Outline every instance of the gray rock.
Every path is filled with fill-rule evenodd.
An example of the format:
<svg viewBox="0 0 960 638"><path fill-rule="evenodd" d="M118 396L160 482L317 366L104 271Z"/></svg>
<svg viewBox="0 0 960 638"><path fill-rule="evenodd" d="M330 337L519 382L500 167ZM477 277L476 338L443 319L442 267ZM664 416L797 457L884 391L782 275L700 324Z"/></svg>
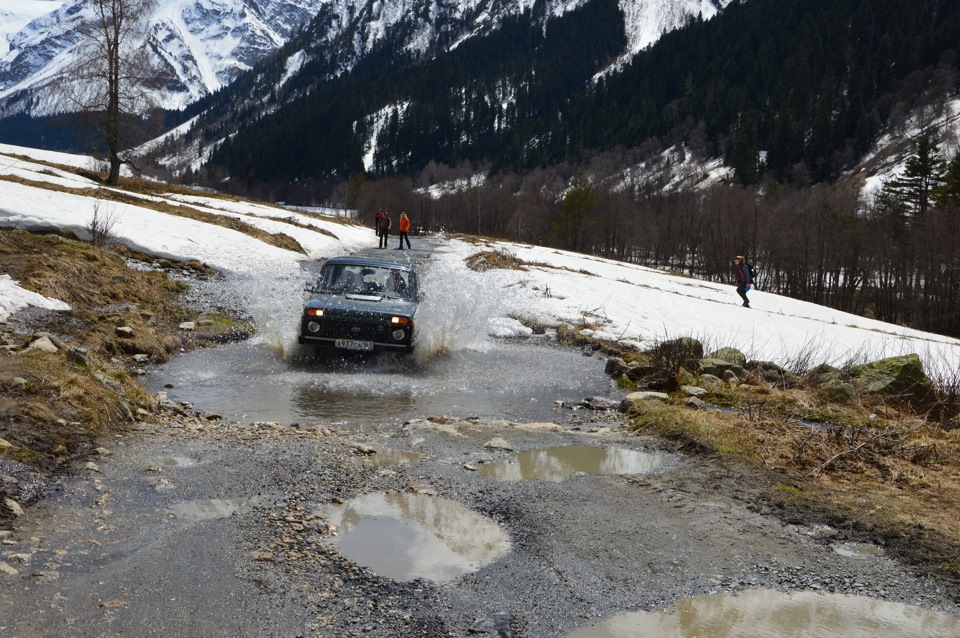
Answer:
<svg viewBox="0 0 960 638"><path fill-rule="evenodd" d="M690 385L681 386L680 391L687 396L696 397L702 396L708 393L706 389Z"/></svg>
<svg viewBox="0 0 960 638"><path fill-rule="evenodd" d="M129 326L119 326L115 328L115 334L122 338L131 338L134 336L135 332L133 328Z"/></svg>
<svg viewBox="0 0 960 638"><path fill-rule="evenodd" d="M79 365L88 366L88 351L86 348L78 347L73 347L67 350L67 357L70 361Z"/></svg>
<svg viewBox="0 0 960 638"><path fill-rule="evenodd" d="M729 384L734 386L738 386L741 382L739 377L731 370L729 369L723 372L723 380Z"/></svg>
<svg viewBox="0 0 960 638"><path fill-rule="evenodd" d="M490 449L498 449L506 451L513 451L514 449L512 445L502 438L496 437L484 443L484 447Z"/></svg>
<svg viewBox="0 0 960 638"><path fill-rule="evenodd" d="M124 395L125 391L120 383L102 372L98 370L93 372L93 376L105 387L109 390L119 395Z"/></svg>
<svg viewBox="0 0 960 638"><path fill-rule="evenodd" d="M46 353L54 354L58 352L58 348L54 344L48 337L44 336L33 341L27 348L28 351L33 350L39 350Z"/></svg>
<svg viewBox="0 0 960 638"><path fill-rule="evenodd" d="M700 385L708 390L723 389L726 385L723 380L718 377L711 374L702 374L700 378Z"/></svg>
<svg viewBox="0 0 960 638"><path fill-rule="evenodd" d="M179 325L179 329L186 331L191 331L195 330L196 326L196 322L184 322Z"/></svg>
<svg viewBox="0 0 960 638"><path fill-rule="evenodd" d="M133 360L137 363L148 363L150 358L148 354L144 354L140 353L142 354L137 354L133 355Z"/></svg>
<svg viewBox="0 0 960 638"><path fill-rule="evenodd" d="M14 517L18 517L23 516L24 512L21 506L18 502L14 500L9 498L5 498L4 501L6 508L10 510Z"/></svg>
<svg viewBox="0 0 960 638"><path fill-rule="evenodd" d="M747 361L746 356L738 349L730 347L724 347L726 348L721 348L709 354L708 357L725 361L745 368Z"/></svg>
<svg viewBox="0 0 960 638"><path fill-rule="evenodd" d="M908 402L916 407L923 407L934 399L933 384L925 372L919 356L914 354L885 359L853 367L849 372L857 389L861 394L886 396Z"/></svg>

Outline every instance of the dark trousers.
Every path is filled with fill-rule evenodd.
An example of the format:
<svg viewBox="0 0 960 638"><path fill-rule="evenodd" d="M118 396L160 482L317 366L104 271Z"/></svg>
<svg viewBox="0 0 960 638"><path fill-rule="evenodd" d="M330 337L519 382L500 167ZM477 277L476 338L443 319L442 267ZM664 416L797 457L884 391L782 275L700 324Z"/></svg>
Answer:
<svg viewBox="0 0 960 638"><path fill-rule="evenodd" d="M408 236L408 231L400 231L399 234L400 239L398 248L403 250L404 241L406 241L407 248L411 248L410 242Z"/></svg>
<svg viewBox="0 0 960 638"><path fill-rule="evenodd" d="M379 248L387 248L389 239L389 233L388 229L379 229Z"/></svg>
<svg viewBox="0 0 960 638"><path fill-rule="evenodd" d="M743 301L743 306L749 306L749 302L747 296L747 288L745 284L740 284L736 289L738 294L739 294Z"/></svg>

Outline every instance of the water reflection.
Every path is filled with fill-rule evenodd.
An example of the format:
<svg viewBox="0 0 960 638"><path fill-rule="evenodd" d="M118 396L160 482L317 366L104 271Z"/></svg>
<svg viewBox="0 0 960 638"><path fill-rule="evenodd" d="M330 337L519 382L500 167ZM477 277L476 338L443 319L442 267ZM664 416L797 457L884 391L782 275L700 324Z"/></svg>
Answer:
<svg viewBox="0 0 960 638"><path fill-rule="evenodd" d="M622 393L603 372L604 359L584 356L579 351L528 343L491 343L484 351L464 351L436 357L423 364L389 354L362 359L333 357L306 363L291 364L266 345L250 343L233 344L213 349L202 349L179 356L151 371L144 381L151 392L165 391L173 401L188 401L197 409L220 414L228 421L252 422L257 421L301 422L305 419L321 419L344 425L395 423L426 416L472 417L533 422L553 420L573 413L554 406L554 400L578 401L589 395L619 400Z"/></svg>
<svg viewBox="0 0 960 638"><path fill-rule="evenodd" d="M618 475L651 473L666 466L672 458L669 454L660 452L643 452L617 447L599 447L579 445L574 445L526 451L507 462L483 464L480 471L481 475L505 481L517 481L521 480L558 482L569 479L579 473L598 475Z"/></svg>
<svg viewBox="0 0 960 638"><path fill-rule="evenodd" d="M408 464L427 457L425 455L417 453L387 448L375 448L372 453L367 454L363 453L356 454L353 458L354 464L369 465L380 467L385 467Z"/></svg>
<svg viewBox="0 0 960 638"><path fill-rule="evenodd" d="M510 539L497 523L455 502L440 498L408 493L377 493L355 498L342 505L331 505L320 508L316 513L338 527L338 535L330 538L342 554L357 563L368 567L381 576L401 581L407 581L422 578L438 582L445 582L477 569L508 553L511 546Z"/></svg>
<svg viewBox="0 0 960 638"><path fill-rule="evenodd" d="M702 596L684 600L661 612L651 613L644 612L622 614L596 626L577 629L565 638L647 638L668 636L678 638L731 638L735 637L772 638L869 638L885 637L912 638L954 638L960 635L960 619L917 607L856 596L802 592L788 593L761 589L732 594Z"/></svg>

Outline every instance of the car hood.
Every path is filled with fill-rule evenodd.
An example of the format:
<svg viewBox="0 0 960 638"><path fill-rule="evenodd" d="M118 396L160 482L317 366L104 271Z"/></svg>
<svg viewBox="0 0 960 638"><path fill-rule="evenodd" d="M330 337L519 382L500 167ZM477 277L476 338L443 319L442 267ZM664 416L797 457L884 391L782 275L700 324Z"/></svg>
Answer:
<svg viewBox="0 0 960 638"><path fill-rule="evenodd" d="M417 303L413 301L376 295L346 294L322 294L311 297L307 303L305 308L321 308L346 312L390 314L399 314L412 317L417 308Z"/></svg>

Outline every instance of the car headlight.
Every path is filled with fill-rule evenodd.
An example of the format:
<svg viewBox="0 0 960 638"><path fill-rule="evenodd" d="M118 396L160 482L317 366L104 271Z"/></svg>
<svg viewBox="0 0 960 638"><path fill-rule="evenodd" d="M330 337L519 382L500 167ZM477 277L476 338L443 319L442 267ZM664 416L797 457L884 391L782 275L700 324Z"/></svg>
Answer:
<svg viewBox="0 0 960 638"><path fill-rule="evenodd" d="M315 333L319 331L320 330L320 326L317 322L311 321L307 323L307 328L310 332Z"/></svg>
<svg viewBox="0 0 960 638"><path fill-rule="evenodd" d="M392 332L392 334L393 338L398 341L402 340L405 336L406 332L402 329L397 329Z"/></svg>

